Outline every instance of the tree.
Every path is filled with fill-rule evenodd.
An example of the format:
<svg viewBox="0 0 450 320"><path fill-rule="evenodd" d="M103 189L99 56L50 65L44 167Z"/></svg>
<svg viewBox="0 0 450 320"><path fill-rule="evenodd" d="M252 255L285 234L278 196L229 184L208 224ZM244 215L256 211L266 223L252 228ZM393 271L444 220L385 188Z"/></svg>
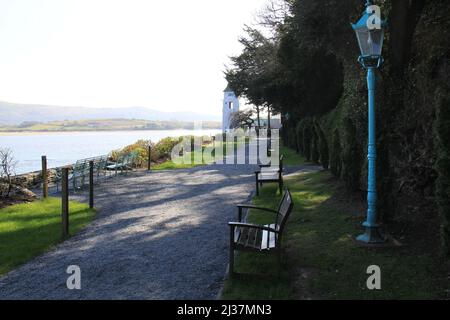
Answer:
<svg viewBox="0 0 450 320"><path fill-rule="evenodd" d="M15 173L15 169L17 165L17 162L14 157L13 154L12 150L8 148L0 148L0 179L4 181L8 184L8 189L6 195L8 198L12 189L12 178Z"/></svg>
<svg viewBox="0 0 450 320"><path fill-rule="evenodd" d="M257 21L258 25L265 29L273 38L277 37L287 18L291 16L292 7L294 0L270 0L263 9L257 16Z"/></svg>
<svg viewBox="0 0 450 320"><path fill-rule="evenodd" d="M242 52L239 56L231 57L232 67L225 70L225 76L230 86L237 95L246 97L250 103L255 106L257 118L258 127L261 127L260 116L261 110L271 104L270 95L274 77L272 72L275 70L274 65L276 61L277 46L276 42L267 38L257 29L246 26L245 31L246 35L238 39L244 48Z"/></svg>
<svg viewBox="0 0 450 320"><path fill-rule="evenodd" d="M253 125L255 121L252 118L253 114L253 110L243 110L245 111L240 111L233 113L230 120L230 124L231 128L244 128L248 127L249 129Z"/></svg>
<svg viewBox="0 0 450 320"><path fill-rule="evenodd" d="M341 177L342 168L341 153L341 146L339 129L336 128L333 133L331 151L330 167L333 175L339 178Z"/></svg>

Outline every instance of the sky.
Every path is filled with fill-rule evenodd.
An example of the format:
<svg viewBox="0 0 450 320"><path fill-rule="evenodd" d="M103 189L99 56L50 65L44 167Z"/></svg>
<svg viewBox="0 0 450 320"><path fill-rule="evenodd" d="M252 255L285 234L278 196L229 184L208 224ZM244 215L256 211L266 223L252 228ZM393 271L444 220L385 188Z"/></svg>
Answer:
<svg viewBox="0 0 450 320"><path fill-rule="evenodd" d="M119 107L142 106L163 111L188 111L218 115L222 112L223 89L227 86L223 73L230 56L239 54L241 47L237 39L243 32L244 24L252 24L258 12L268 0L50 0L0 0L0 100L9 102L71 106L104 107Z"/></svg>

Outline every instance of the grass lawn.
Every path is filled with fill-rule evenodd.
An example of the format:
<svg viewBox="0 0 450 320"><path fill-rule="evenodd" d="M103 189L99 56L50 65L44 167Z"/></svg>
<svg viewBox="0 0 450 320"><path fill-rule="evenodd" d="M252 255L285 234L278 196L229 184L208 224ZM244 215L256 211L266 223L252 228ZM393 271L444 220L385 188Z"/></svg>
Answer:
<svg viewBox="0 0 450 320"><path fill-rule="evenodd" d="M174 163L171 159L165 162L157 165L152 165L152 170L158 171L159 170L166 170L187 169L205 165L214 163L214 151L211 155L207 152L203 155L199 152L191 152L187 157L191 159L191 161L186 161L182 164ZM280 155L284 155L284 166L298 166L306 164L305 159L293 150L284 146L280 146ZM223 147L223 154L224 156L232 154L235 149L239 146L239 143L235 141L236 142L230 142L222 143ZM194 157L197 157L197 159L202 159L202 164L195 164Z"/></svg>
<svg viewBox="0 0 450 320"><path fill-rule="evenodd" d="M53 246L61 241L61 200L57 198L49 198L49 199L37 201L30 203L15 205L0 209L0 275L5 273L39 255L50 249ZM72 235L76 233L90 222L94 218L95 211L90 209L87 205L72 201L70 203L70 234Z"/></svg>
<svg viewBox="0 0 450 320"><path fill-rule="evenodd" d="M153 166L152 165L152 170L156 171L167 170L187 169L196 167L204 165L205 164L199 165L201 164L177 164L170 160L163 163Z"/></svg>
<svg viewBox="0 0 450 320"><path fill-rule="evenodd" d="M187 158L188 160L190 157L190 161L185 161L182 163L176 163L171 160L169 160L160 164L152 166L152 170L158 171L161 170L168 170L187 169L205 165L213 162L210 159L213 157L204 156L203 157L202 152L192 152L188 153ZM195 159L202 159L202 164L196 163Z"/></svg>
<svg viewBox="0 0 450 320"><path fill-rule="evenodd" d="M210 151L206 150L203 152L191 152L187 153L186 157L187 161L185 160L181 163L176 163L171 160L165 162L157 165L152 166L152 170L158 171L161 170L168 170L187 169L214 163L215 151L212 150L212 145L209 145ZM238 142L225 142L227 143L222 143L223 147L223 156L233 154L233 150L239 146ZM201 159L202 163L197 163L200 161L195 161L195 159ZM219 147L217 144L215 148Z"/></svg>
<svg viewBox="0 0 450 320"><path fill-rule="evenodd" d="M284 159L283 164L286 166L300 166L306 164L306 160L300 155L295 152L296 151L285 146L280 146L280 155L284 155Z"/></svg>
<svg viewBox="0 0 450 320"><path fill-rule="evenodd" d="M222 299L407 299L433 299L446 298L445 290L449 288L447 271L448 266L434 254L432 248L425 250L412 246L377 248L367 248L359 246L352 239L362 232L361 223L364 217L364 202L352 199L350 195L344 193L345 187L327 172L297 174L286 179L286 184L291 190L295 206L292 214L288 221L284 242L284 260L280 276L276 275L280 267L275 256L239 252L236 262L236 271L253 275L242 274L226 281ZM280 199L276 186L267 185L262 188L261 196L254 199L255 205L274 208ZM370 265L377 265L381 267L382 277L382 291L369 291L365 285L369 276L365 272ZM250 214L249 221L255 223L267 223L273 221L273 216L254 212Z"/></svg>

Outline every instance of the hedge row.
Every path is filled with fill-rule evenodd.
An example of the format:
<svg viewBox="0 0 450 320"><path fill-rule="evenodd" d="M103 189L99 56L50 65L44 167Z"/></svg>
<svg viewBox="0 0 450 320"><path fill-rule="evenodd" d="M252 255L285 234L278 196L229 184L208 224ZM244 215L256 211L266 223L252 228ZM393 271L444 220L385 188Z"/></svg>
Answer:
<svg viewBox="0 0 450 320"><path fill-rule="evenodd" d="M307 161L321 164L325 170L329 169L330 160L328 142L325 134L318 121L314 118L305 118L296 125L297 126L288 125L283 129L287 131L284 134L285 141L288 146L296 150L305 157Z"/></svg>
<svg viewBox="0 0 450 320"><path fill-rule="evenodd" d="M444 242L446 254L450 256L450 138L450 98L441 96L440 100L437 105L436 131L438 156L436 164L436 169L439 175L436 185L436 194L438 206L442 222L442 235Z"/></svg>

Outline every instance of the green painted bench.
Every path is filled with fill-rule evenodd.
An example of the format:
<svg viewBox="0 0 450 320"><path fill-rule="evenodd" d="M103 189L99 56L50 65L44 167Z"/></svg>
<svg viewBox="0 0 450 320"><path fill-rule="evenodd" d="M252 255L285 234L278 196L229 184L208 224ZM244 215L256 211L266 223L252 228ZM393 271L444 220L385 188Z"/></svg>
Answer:
<svg viewBox="0 0 450 320"><path fill-rule="evenodd" d="M130 153L125 154L118 158L116 162L113 162L106 165L106 170L113 171L114 171L116 176L120 170L120 173L130 171L132 171L137 158L138 154L137 152L132 152Z"/></svg>
<svg viewBox="0 0 450 320"><path fill-rule="evenodd" d="M90 165L91 160L94 164L94 179L99 180L102 173L104 173L107 162L108 156L104 154L104 156L90 158L79 160L74 164L70 166L69 182L70 182L74 190L80 189L86 185L89 181ZM59 192L59 185L61 182L61 176L62 168L56 168L56 188Z"/></svg>

